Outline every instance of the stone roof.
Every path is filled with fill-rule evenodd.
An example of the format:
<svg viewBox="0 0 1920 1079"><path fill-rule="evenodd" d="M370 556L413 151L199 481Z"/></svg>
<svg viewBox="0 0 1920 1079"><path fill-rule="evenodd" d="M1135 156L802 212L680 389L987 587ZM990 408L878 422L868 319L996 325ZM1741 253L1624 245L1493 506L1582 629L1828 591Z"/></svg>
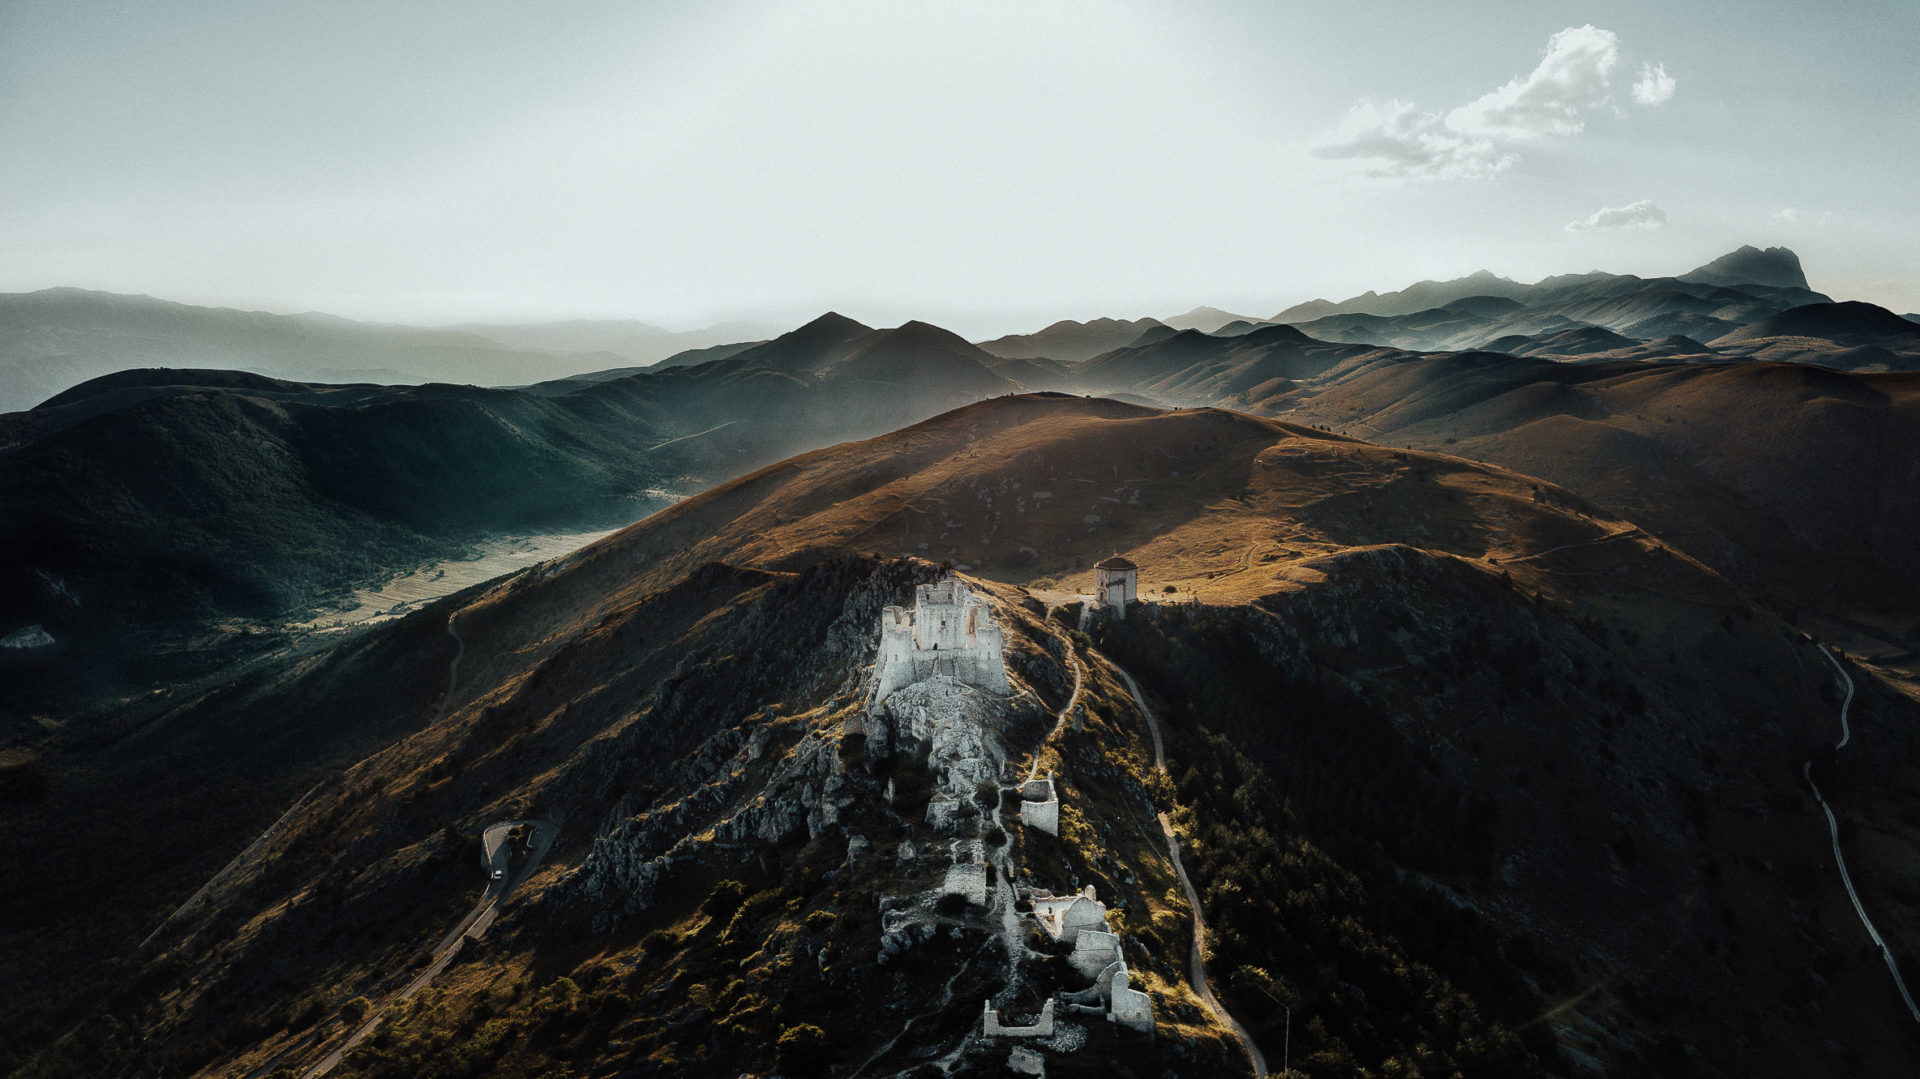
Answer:
<svg viewBox="0 0 1920 1079"><path fill-rule="evenodd" d="M1121 556L1116 554L1096 564L1096 569L1113 570L1137 570L1137 566L1132 562Z"/></svg>

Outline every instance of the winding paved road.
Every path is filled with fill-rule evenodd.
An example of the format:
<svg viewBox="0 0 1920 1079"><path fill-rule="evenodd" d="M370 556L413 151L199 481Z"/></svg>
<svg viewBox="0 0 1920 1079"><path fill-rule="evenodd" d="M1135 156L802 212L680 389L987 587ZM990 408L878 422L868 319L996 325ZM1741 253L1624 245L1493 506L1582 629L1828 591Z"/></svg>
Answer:
<svg viewBox="0 0 1920 1079"><path fill-rule="evenodd" d="M1831 846L1842 881L1860 921L1880 953L1902 998L1916 1022L1920 1022L1920 1010L1905 984L1893 954L1869 918L1853 884L1842 852L1836 817L1811 776L1811 758L1803 764L1803 776L1826 817L1829 826ZM1842 737L1835 747L1836 753L1850 742L1848 712L1855 693L1855 686L1849 674L1825 646L1815 645L1834 667L1845 683L1846 693L1840 711Z"/></svg>
<svg viewBox="0 0 1920 1079"><path fill-rule="evenodd" d="M515 887L535 871L558 831L555 824L542 820L496 822L483 831L483 851L489 878L487 886L474 908L435 946L432 962L403 988L381 1000L366 1019L353 1033L300 1075L302 1079L316 1079L335 1068L349 1051L369 1037L383 1022L391 1006L402 1003L430 984L450 963L466 938L481 938L494 921L501 906ZM526 861L518 875L510 874L508 832L518 825L529 829Z"/></svg>
<svg viewBox="0 0 1920 1079"><path fill-rule="evenodd" d="M1158 813L1158 819L1167 841L1170 861L1190 905L1194 923L1193 942L1190 957L1190 980L1198 997L1221 1024L1230 1030L1245 1051L1256 1079L1265 1079L1270 1074L1263 1054L1249 1033L1225 1008L1212 993L1205 972L1203 943L1207 934L1201 903L1180 858L1178 837L1166 813ZM1145 700L1131 674L1108 657L1108 662L1123 680L1148 724L1154 746L1156 770L1166 773L1162 738L1157 719Z"/></svg>

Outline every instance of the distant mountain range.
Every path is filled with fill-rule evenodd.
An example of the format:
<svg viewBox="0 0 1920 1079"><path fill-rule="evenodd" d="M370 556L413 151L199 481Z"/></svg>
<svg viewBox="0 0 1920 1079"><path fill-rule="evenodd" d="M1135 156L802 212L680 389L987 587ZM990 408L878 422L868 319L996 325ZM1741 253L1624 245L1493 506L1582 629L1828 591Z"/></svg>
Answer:
<svg viewBox="0 0 1920 1079"><path fill-rule="evenodd" d="M1560 358L1699 360L1751 356L1862 370L1905 370L1920 366L1920 353L1897 328L1890 340L1884 318L1877 327L1864 323L1845 332L1857 347L1758 339L1778 336L1749 328L1796 308L1831 304L1831 298L1808 288L1797 257L1788 249L1744 247L1683 275L1649 279L1598 272L1550 277L1529 286L1483 272L1449 282L1423 282L1392 294L1369 293L1337 303L1317 300L1282 311L1271 321L1295 325L1317 338L1425 351L1483 350Z"/></svg>
<svg viewBox="0 0 1920 1079"><path fill-rule="evenodd" d="M1093 358L1106 349L1147 346L1185 329L1217 336L1239 336L1270 325L1292 325L1321 341L1389 347L1412 351L1493 351L1561 359L1636 359L1696 362L1754 357L1860 370L1905 370L1920 367L1920 352L1890 311L1872 317L1852 306L1850 314L1829 315L1806 335L1770 330L1761 322L1796 308L1832 304L1831 298L1809 288L1797 255L1785 248L1758 249L1748 245L1675 277L1649 278L1602 272L1553 276L1528 285L1485 271L1446 281L1424 281L1390 293L1369 292L1341 301L1311 300L1261 320L1205 306L1166 320L1060 322L1038 333L1001 337L982 345L999 355L1045 357L1069 363Z"/></svg>
<svg viewBox="0 0 1920 1079"><path fill-rule="evenodd" d="M55 287L30 293L0 295L0 412L23 410L86 380L132 368L175 367L234 369L295 381L517 385L626 365L646 365L682 351L768 335L766 329L738 324L679 334L634 322L576 322L535 325L478 325L432 328L363 323L317 313L290 315L193 306L153 298Z"/></svg>
<svg viewBox="0 0 1920 1079"><path fill-rule="evenodd" d="M1063 362L1078 362L1114 349L1137 343L1149 331L1169 329L1167 324L1152 318L1132 320L1102 318L1084 322L1063 319L1033 334L1005 336L979 343L983 350L1002 357L1044 357Z"/></svg>
<svg viewBox="0 0 1920 1079"><path fill-rule="evenodd" d="M1793 284L1684 281L1745 271L1779 280L1799 273L1790 253L1744 250L1674 279L1587 273L1484 294L1485 276L1415 286L1368 302L1381 311L1445 300L1402 316L1354 310L1318 316L1303 327L1233 320L1208 333L1155 320L1070 322L977 345L922 321L879 330L833 312L765 341L704 347L647 367L616 365L502 390L463 386L322 385L237 371L134 368L61 391L33 410L0 416L0 562L0 635L38 624L74 647L90 685L118 685L117 666L182 629L233 616L269 620L392 569L451 554L500 531L604 528L796 452L885 432L971 402L1018 392L1069 391L1164 406L1219 406L1271 416L1299 415L1336 429L1441 449L1473 433L1477 452L1627 505L1638 489L1610 486L1607 453L1561 453L1601 427L1660 444L1671 469L1698 467L1706 448L1673 435L1740 415L1753 385L1731 371L1702 374L1689 394L1669 397L1673 427L1631 425L1581 386L1655 365L1724 368L1785 359L1865 372L1920 367L1920 326L1869 304L1830 302ZM534 364L561 363L548 354L504 352L462 332L374 328L309 317L260 316L94 294L35 294L50 339L116 338L172 349L214 341L228 358L318 356ZM1676 494L1668 512L1633 503L1640 519L1718 569L1798 603L1858 613L1875 586L1854 579L1810 590L1791 560L1816 556L1795 514L1842 524L1885 491L1861 489L1853 514L1815 506L1834 485L1771 484L1771 469L1746 480L1731 472L1711 482L1714 498L1743 509L1690 543L1692 504ZM1920 434L1890 420L1830 432L1798 403L1773 445L1835 454L1875 437L1920 456ZM1884 587L1920 596L1920 582L1892 572ZM1517 395L1488 412L1478 396L1492 387ZM1681 324L1713 333L1643 336ZM50 668L48 686L66 685L74 673Z"/></svg>
<svg viewBox="0 0 1920 1079"><path fill-rule="evenodd" d="M446 327L451 331L472 334L511 349L567 354L609 354L621 357L636 367L650 365L684 353L770 338L780 332L777 326L752 322L730 322L690 331L671 331L643 322L628 320L572 320L546 323L469 323Z"/></svg>

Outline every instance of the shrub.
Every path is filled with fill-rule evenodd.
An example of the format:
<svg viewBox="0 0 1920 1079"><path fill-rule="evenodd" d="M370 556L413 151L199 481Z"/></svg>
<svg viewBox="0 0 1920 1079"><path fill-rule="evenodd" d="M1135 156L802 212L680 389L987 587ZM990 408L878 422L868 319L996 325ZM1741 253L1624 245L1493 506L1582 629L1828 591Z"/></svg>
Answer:
<svg viewBox="0 0 1920 1079"><path fill-rule="evenodd" d="M736 880L725 880L716 885L713 891L703 903L701 911L716 921L730 918L745 900L747 893L745 885Z"/></svg>
<svg viewBox="0 0 1920 1079"><path fill-rule="evenodd" d="M779 1066L784 1070L803 1075L815 1075L823 1072L829 1056L827 1036L821 1028L813 1024L803 1023L787 1028L776 1041L776 1053Z"/></svg>

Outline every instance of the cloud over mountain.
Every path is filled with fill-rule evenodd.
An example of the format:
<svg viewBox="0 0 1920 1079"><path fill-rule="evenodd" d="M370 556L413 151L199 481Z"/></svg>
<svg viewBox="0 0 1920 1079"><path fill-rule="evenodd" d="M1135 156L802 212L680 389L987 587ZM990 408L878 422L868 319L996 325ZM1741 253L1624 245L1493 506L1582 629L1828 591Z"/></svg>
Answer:
<svg viewBox="0 0 1920 1079"><path fill-rule="evenodd" d="M1665 212L1650 200L1640 200L1623 206L1604 208L1596 211L1584 219L1570 222L1565 226L1566 231L1577 232L1628 229L1655 229L1665 227L1668 221Z"/></svg>
<svg viewBox="0 0 1920 1079"><path fill-rule="evenodd" d="M1382 105L1364 101L1353 108L1326 142L1313 149L1317 157L1369 161L1368 174L1382 178L1457 179L1488 177L1510 167L1518 158L1515 145L1547 137L1571 136L1584 130L1587 115L1612 101L1613 75L1620 62L1619 36L1610 31L1585 24L1553 34L1536 68L1469 102L1445 111L1423 111L1410 102L1395 100ZM1644 105L1656 106L1673 96L1675 82L1662 66L1647 64L1632 89L1633 99Z"/></svg>
<svg viewBox="0 0 1920 1079"><path fill-rule="evenodd" d="M1639 77L1632 90L1633 99L1639 104L1647 106L1657 106L1671 99L1676 89L1676 81L1667 72L1663 64L1643 63Z"/></svg>

